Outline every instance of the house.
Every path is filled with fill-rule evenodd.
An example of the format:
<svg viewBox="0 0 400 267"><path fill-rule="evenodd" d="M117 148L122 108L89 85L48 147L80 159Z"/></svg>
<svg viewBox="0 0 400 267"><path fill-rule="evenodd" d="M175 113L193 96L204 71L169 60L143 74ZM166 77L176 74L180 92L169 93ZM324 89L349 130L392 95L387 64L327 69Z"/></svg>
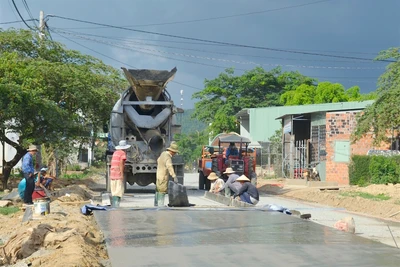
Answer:
<svg viewBox="0 0 400 267"><path fill-rule="evenodd" d="M351 155L357 154L365 156L370 149L388 149L388 147L374 147L372 143L374 138L370 135L363 138L353 145L350 139L356 125L356 115L367 106L373 103L373 101L363 101L361 102L347 102L292 106L262 108L241 110L237 116L241 124L241 135L246 134L252 140L266 143L277 129L283 129L282 144L282 168L286 177L297 178L302 175L304 169L315 167L319 172L322 181L333 181L339 184L349 184L348 169Z"/></svg>

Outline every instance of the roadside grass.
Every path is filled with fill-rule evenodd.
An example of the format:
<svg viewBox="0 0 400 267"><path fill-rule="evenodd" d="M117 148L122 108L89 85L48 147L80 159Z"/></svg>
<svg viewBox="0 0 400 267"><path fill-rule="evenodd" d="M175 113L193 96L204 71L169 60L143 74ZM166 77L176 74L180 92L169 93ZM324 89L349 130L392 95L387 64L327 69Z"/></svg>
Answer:
<svg viewBox="0 0 400 267"><path fill-rule="evenodd" d="M359 197L376 201L382 201L389 200L391 197L382 193L375 195L369 193L361 192L344 192L340 193L341 196L350 197Z"/></svg>
<svg viewBox="0 0 400 267"><path fill-rule="evenodd" d="M84 179L88 176L89 173L87 172L82 172L82 173L66 174L61 175L60 179L75 179L79 180Z"/></svg>
<svg viewBox="0 0 400 267"><path fill-rule="evenodd" d="M0 207L0 214L5 215L9 215L15 213L19 211L19 208L17 207Z"/></svg>

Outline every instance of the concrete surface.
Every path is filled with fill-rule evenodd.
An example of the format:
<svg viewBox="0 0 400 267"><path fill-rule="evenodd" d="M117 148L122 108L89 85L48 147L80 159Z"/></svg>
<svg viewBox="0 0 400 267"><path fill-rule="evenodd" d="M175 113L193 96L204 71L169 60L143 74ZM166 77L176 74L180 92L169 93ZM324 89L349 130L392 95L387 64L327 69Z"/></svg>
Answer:
<svg viewBox="0 0 400 267"><path fill-rule="evenodd" d="M259 208L267 204L276 204L287 208L291 210L297 210L303 213L311 213L311 221L324 226L333 227L336 221L348 216L354 217L356 228L356 235L380 242L395 247L396 245L387 226L389 226L399 247L400 245L400 224L369 217L362 215L348 212L342 208L336 208L322 205L283 198L275 195L260 195L260 202L255 206ZM153 207L154 201L154 184L143 188L138 186L128 186L128 193L125 194L121 203L121 208L149 207ZM204 198L204 190L197 190L198 182L198 173L185 174L185 185L187 188L189 202L197 207L225 207L223 204ZM166 196L165 203L168 204L168 196Z"/></svg>
<svg viewBox="0 0 400 267"><path fill-rule="evenodd" d="M107 211L95 211L95 217L105 236L108 251L112 266L264 266L382 266L399 266L400 255L397 249L354 235L342 232L288 215L275 212L268 212L249 208L245 210L237 210L182 208L157 208L147 209L123 209Z"/></svg>

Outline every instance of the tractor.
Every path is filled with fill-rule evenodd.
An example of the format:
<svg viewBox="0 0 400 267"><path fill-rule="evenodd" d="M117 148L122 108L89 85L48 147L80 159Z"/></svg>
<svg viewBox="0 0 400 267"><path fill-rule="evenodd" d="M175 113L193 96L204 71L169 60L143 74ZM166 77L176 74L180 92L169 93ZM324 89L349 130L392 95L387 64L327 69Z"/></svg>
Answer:
<svg viewBox="0 0 400 267"><path fill-rule="evenodd" d="M255 185L256 181L256 175L255 171L256 165L256 149L248 147L251 142L248 138L239 135L235 133L228 134L220 135L216 139L218 145L203 146L201 157L198 162L199 184L199 189L209 190L210 186L210 182L207 178L211 172L215 172L220 177L226 181L228 177L223 174L227 167L230 167L239 175L245 174ZM238 155L230 156L227 160L226 156L226 152L230 144L233 143L238 150Z"/></svg>

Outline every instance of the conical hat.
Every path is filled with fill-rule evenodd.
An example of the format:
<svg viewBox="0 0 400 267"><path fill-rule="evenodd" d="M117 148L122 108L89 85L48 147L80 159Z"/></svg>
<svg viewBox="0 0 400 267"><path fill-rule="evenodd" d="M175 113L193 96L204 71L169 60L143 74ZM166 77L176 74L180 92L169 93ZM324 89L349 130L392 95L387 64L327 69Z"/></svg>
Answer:
<svg viewBox="0 0 400 267"><path fill-rule="evenodd" d="M245 176L246 175L241 175L240 177L235 180L238 181L246 181L250 182L250 179Z"/></svg>
<svg viewBox="0 0 400 267"><path fill-rule="evenodd" d="M215 172L211 172L209 176L208 175L207 179L212 180L217 180L219 178L216 174Z"/></svg>

